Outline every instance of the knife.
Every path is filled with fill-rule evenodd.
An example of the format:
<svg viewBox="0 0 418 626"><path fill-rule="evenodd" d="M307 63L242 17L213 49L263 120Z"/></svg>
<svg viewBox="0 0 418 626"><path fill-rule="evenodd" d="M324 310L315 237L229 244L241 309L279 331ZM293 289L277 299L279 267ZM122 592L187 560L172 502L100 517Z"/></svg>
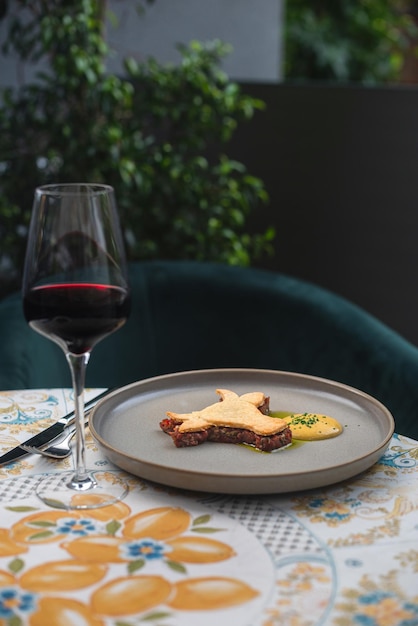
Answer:
<svg viewBox="0 0 418 626"><path fill-rule="evenodd" d="M48 443L62 433L68 425L74 421L75 417L75 411L72 411L58 420L58 421L36 435L23 442L8 452L0 456L0 465L4 465L15 461L28 454L29 452L21 448L21 445L36 447L40 447ZM95 405L100 399L109 394L111 390L106 390L85 403L84 409L87 410Z"/></svg>

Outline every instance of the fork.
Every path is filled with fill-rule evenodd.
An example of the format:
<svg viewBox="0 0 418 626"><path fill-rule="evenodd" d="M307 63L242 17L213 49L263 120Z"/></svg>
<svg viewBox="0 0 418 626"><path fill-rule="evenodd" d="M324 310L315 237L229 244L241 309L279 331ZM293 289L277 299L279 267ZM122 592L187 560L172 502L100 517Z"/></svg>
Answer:
<svg viewBox="0 0 418 626"><path fill-rule="evenodd" d="M76 431L74 420L72 420L67 427L65 431L53 439L47 446L37 447L21 444L20 447L28 453L37 454L46 457L56 459L63 459L69 456L72 451L71 443ZM90 411L85 414L85 424L88 425L88 418Z"/></svg>
<svg viewBox="0 0 418 626"><path fill-rule="evenodd" d="M72 428L68 434L60 441L54 444L50 445L45 448L39 448L28 445L21 445L20 447L24 450L29 453L36 454L46 457L56 459L63 459L67 457L71 454L71 442L75 434L75 428Z"/></svg>

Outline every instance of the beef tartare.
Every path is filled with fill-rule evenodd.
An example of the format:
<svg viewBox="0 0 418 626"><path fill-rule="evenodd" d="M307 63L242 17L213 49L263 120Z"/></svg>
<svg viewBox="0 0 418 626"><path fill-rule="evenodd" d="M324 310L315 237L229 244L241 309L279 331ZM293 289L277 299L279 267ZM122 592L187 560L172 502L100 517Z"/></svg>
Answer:
<svg viewBox="0 0 418 626"><path fill-rule="evenodd" d="M167 412L167 417L160 422L160 428L171 437L176 447L180 448L199 445L207 441L221 443L246 444L265 452L270 452L288 446L292 441L292 433L287 423L279 418L273 418L269 416L269 398L260 392L247 393L240 396L230 390L216 389L220 401L201 410L185 414Z"/></svg>

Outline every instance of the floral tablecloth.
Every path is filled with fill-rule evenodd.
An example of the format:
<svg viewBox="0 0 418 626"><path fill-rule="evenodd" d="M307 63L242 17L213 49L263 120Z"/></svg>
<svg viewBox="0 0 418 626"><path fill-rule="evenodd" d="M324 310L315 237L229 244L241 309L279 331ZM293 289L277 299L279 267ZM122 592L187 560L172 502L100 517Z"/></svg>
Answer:
<svg viewBox="0 0 418 626"><path fill-rule="evenodd" d="M235 626L353 626L418 626L418 442L395 434L386 453L374 467L354 479L314 491L272 496L229 496L181 491L128 476L130 491L125 500L113 506L86 511L69 512L47 508L34 495L34 487L41 474L73 467L70 458L59 463L32 455L0 469L0 625L136 626L144 624L159 626L208 626L228 624ZM0 392L0 452L5 452L74 408L70 390L53 389ZM113 469L88 437L88 465L107 472ZM99 390L88 390L87 399Z"/></svg>

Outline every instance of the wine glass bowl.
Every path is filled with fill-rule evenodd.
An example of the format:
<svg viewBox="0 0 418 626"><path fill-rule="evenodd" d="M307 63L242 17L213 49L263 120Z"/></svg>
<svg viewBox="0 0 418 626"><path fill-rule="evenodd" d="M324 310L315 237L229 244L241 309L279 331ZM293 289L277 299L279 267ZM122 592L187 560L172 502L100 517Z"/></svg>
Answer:
<svg viewBox="0 0 418 626"><path fill-rule="evenodd" d="M65 353L72 374L76 419L76 470L71 476L63 476L61 482L51 487L51 480L41 481L37 493L48 504L64 509L104 506L120 499L126 494L126 485L115 475L101 484L96 472L86 470L85 457L84 407L85 372L92 349L101 340L124 325L130 313L130 294L123 241L113 188L107 185L82 183L39 186L35 191L23 276L23 308L26 320L33 329L59 345ZM86 493L84 505L81 493ZM101 496L91 498L92 492Z"/></svg>

